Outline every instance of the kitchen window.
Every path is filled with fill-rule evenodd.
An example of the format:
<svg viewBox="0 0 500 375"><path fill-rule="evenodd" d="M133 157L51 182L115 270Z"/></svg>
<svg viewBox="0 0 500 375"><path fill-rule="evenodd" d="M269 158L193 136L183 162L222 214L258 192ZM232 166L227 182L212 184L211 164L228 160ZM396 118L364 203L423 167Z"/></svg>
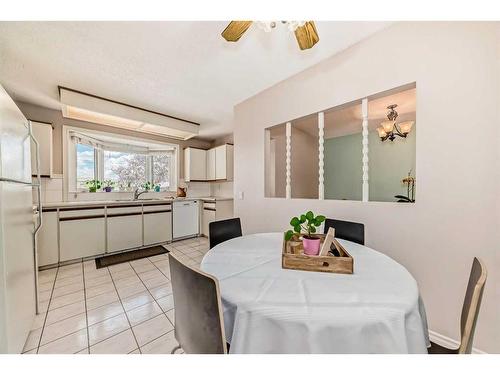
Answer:
<svg viewBox="0 0 500 375"><path fill-rule="evenodd" d="M85 181L95 179L95 171L96 173L95 165L96 155L95 150L93 147L82 144L76 144L76 160L77 164L76 175L76 185L79 190L85 188Z"/></svg>
<svg viewBox="0 0 500 375"><path fill-rule="evenodd" d="M126 140L108 136L99 136L92 134L69 131L70 146L69 150L75 150L68 158L71 166L69 172L70 177L69 186L69 191L78 192L86 192L88 188L85 183L90 180L112 181L113 191L131 191L136 188L144 189L147 184L152 191L155 187L161 191L175 191L177 187L177 161L178 145L151 143L135 140Z"/></svg>

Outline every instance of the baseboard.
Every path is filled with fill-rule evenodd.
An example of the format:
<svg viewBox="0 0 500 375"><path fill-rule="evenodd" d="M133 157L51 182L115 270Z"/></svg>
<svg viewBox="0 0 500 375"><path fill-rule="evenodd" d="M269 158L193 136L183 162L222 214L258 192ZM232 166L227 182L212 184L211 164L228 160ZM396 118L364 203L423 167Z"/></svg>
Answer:
<svg viewBox="0 0 500 375"><path fill-rule="evenodd" d="M433 331L429 330L429 337L431 341L442 346L448 347L450 348L454 348L458 347L460 343L457 341L448 337ZM487 354L487 353L483 351L473 347L472 352L472 354Z"/></svg>

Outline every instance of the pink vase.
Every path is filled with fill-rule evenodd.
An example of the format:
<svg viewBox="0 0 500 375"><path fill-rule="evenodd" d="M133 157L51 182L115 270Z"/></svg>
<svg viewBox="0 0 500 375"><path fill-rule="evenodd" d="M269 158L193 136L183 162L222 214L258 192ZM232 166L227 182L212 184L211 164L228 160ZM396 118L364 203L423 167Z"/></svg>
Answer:
<svg viewBox="0 0 500 375"><path fill-rule="evenodd" d="M304 254L309 255L318 255L320 250L320 239L318 238L309 239L304 237L303 242Z"/></svg>

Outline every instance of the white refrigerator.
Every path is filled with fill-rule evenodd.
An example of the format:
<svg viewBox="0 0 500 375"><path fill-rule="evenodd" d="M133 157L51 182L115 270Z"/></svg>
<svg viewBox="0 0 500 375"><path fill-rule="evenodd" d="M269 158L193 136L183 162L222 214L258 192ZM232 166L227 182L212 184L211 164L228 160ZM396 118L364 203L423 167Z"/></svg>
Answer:
<svg viewBox="0 0 500 375"><path fill-rule="evenodd" d="M0 353L21 353L26 340L33 323L37 307L37 284L35 234L41 224L41 218L34 220L33 199L33 185L31 175L30 124L1 85L0 87Z"/></svg>

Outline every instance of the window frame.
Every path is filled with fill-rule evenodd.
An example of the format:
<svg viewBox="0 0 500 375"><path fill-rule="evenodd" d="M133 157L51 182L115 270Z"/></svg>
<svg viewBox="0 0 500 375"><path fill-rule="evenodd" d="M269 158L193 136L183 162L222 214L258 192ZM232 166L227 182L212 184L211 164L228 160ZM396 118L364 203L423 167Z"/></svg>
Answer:
<svg viewBox="0 0 500 375"><path fill-rule="evenodd" d="M112 133L100 131L89 131L77 127L63 126L63 131L65 135L63 139L63 168L66 172L63 176L64 181L63 185L64 195L71 194L85 193L89 191L85 188L77 186L77 150L76 143L72 142L70 132L73 131L98 136L98 135L111 136L125 141L128 139L137 141L136 137L123 136ZM173 160L171 164L170 179L168 188L161 188L160 192L175 192L179 183L180 157L180 144L155 141L147 139L140 139L145 143L168 147L172 148L172 156ZM94 148L94 179L104 181L104 150ZM146 155L146 181L153 181L153 160L154 154ZM113 191L119 193L130 193L130 191ZM91 194L105 193L99 191Z"/></svg>

